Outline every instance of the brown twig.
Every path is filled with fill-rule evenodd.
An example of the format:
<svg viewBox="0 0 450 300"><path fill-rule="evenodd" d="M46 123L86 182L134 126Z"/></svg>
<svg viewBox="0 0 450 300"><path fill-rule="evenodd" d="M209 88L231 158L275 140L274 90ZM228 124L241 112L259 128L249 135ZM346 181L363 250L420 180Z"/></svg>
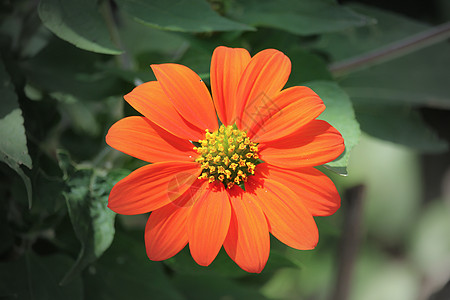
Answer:
<svg viewBox="0 0 450 300"><path fill-rule="evenodd" d="M364 68L394 59L400 56L417 51L421 49L446 40L450 37L450 21L399 41L377 49L368 53L364 54L331 64L329 67L330 72L332 72L334 76L338 77Z"/></svg>
<svg viewBox="0 0 450 300"><path fill-rule="evenodd" d="M363 202L365 187L362 185L358 185L346 191L345 198L346 208L344 217L343 232L340 243L340 249L336 282L333 294L331 295L330 299L335 300L347 300L349 295L354 267L361 239L361 230L363 210Z"/></svg>

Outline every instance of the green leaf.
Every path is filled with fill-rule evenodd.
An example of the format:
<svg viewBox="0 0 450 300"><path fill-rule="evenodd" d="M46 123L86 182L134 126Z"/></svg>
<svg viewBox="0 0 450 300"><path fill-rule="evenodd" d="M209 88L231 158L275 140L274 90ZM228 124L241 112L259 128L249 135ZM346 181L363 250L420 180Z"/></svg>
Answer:
<svg viewBox="0 0 450 300"><path fill-rule="evenodd" d="M366 5L356 3L348 6L355 11L370 16L377 20L377 23L372 23L367 26L344 31L340 32L325 34L321 36L317 45L320 50L328 52L333 61L337 61L345 59L369 52L380 47L388 45L430 28L430 26L420 22L401 16L397 14Z"/></svg>
<svg viewBox="0 0 450 300"><path fill-rule="evenodd" d="M23 181L27 190L29 206L31 209L32 199L32 188L30 179L21 168L21 164L31 169L32 167L32 160L28 153L24 124L24 120L22 115L22 111L19 106L18 99L13 86L2 61L0 61L0 94L2 98L0 109L0 131L2 134L0 141L0 160L7 164L11 168L16 171Z"/></svg>
<svg viewBox="0 0 450 300"><path fill-rule="evenodd" d="M60 102L60 106L61 110L67 114L73 125L74 130L78 133L83 135L84 134L94 137L99 135L101 131L99 123L95 117L95 110L87 105L91 103L82 102L73 96L69 94L57 93L53 93L52 96Z"/></svg>
<svg viewBox="0 0 450 300"><path fill-rule="evenodd" d="M450 57L447 55L450 51L449 43L440 43L377 65L350 73L340 80L340 84L350 95L354 104L357 118L361 125L362 130L375 137L404 145L423 152L440 152L448 148L446 142L439 139L433 131L421 118L418 112L411 108L417 106L428 106L446 109L450 108L450 91L448 85ZM343 60L365 54L423 31L430 27L423 24L392 13L385 12L377 9L359 5L354 7L358 11L376 17L379 22L375 25L345 33L324 35L319 43L318 48L329 53L333 60Z"/></svg>
<svg viewBox="0 0 450 300"><path fill-rule="evenodd" d="M138 242L132 238L122 233L118 233L112 245L98 261L86 270L83 277L84 279L86 300L91 300L106 299L113 300L134 299L138 300L145 299L156 299L179 300L185 299L175 290L164 271L162 263L150 261L146 255L144 241Z"/></svg>
<svg viewBox="0 0 450 300"><path fill-rule="evenodd" d="M308 81L323 80L332 80L332 77L328 69L326 62L317 55L299 48L298 48L287 51L286 54L290 59L292 63L292 71L290 75L289 80L287 84L288 86L297 85Z"/></svg>
<svg viewBox="0 0 450 300"><path fill-rule="evenodd" d="M450 65L450 45L446 44L439 44L376 66L374 66L367 70L355 72L348 76L340 82L343 87L355 101L369 103L376 103L388 105L406 104L416 106L424 106L433 107L441 109L450 109L450 90L448 86L448 78L450 78L450 69L446 66Z"/></svg>
<svg viewBox="0 0 450 300"><path fill-rule="evenodd" d="M32 253L28 253L18 260L4 263L0 263L0 298L5 299L38 300L58 299L73 300L79 300L83 299L82 286L81 278L77 278L69 284L65 286L61 286L58 284L67 269L73 262L69 257L61 255L38 256Z"/></svg>
<svg viewBox="0 0 450 300"><path fill-rule="evenodd" d="M19 165L23 164L24 165L31 169L32 167L32 162L27 150L25 131L23 123L24 121L22 114L22 110L20 109L17 96L15 92L9 76L6 71L2 62L0 60L0 93L2 96L2 104L0 107L0 130L2 133L2 137L0 141L0 151L2 161L6 156Z"/></svg>
<svg viewBox="0 0 450 300"><path fill-rule="evenodd" d="M333 0L317 0L313 1L307 0L280 0L276 1L268 0L249 0L236 3L229 13L230 17L252 26L270 27L283 30L300 35L310 35L338 31L357 26L363 26L374 22L372 19L356 13L345 7L340 6Z"/></svg>
<svg viewBox="0 0 450 300"><path fill-rule="evenodd" d="M359 125L355 118L355 116L351 101L348 96L336 83L328 81L314 81L314 82L305 83L318 94L324 102L326 107L325 111L319 116L319 119L325 120L338 130L342 134L346 148L342 155L335 160L324 165L327 168L341 175L347 175L347 168L348 158L352 149L359 142L360 130Z"/></svg>
<svg viewBox="0 0 450 300"><path fill-rule="evenodd" d="M435 132L423 121L418 111L404 105L400 106L384 105L355 104L355 110L358 121L363 131L374 137L403 145L422 152L433 153L442 152L449 148L446 141L439 138Z"/></svg>
<svg viewBox="0 0 450 300"><path fill-rule="evenodd" d="M203 274L208 275L217 275L225 277L240 277L244 276L248 274L237 266L229 257L224 250L220 251L215 259L210 266L206 267L202 267L195 262L190 253L188 247L186 247L175 256L165 261L165 264L177 273L187 275L199 275Z"/></svg>
<svg viewBox="0 0 450 300"><path fill-rule="evenodd" d="M39 169L31 175L33 179L33 197L34 201L31 213L35 213L39 214L39 217L66 214L66 204L63 195L65 185L63 181L62 176L59 172L59 168L57 173L49 168L47 170ZM53 161L50 162L50 158L41 158L40 163L41 168L46 164L53 167L54 162L57 169L57 164Z"/></svg>
<svg viewBox="0 0 450 300"><path fill-rule="evenodd" d="M238 278L248 276L249 274L240 268L228 255L223 248L219 253L210 266L204 267L197 264L192 257L187 246L175 256L165 261L168 266L178 274L187 275L207 275L218 276L226 278ZM279 269L285 267L297 267L299 266L280 252L272 249L266 266L259 277L263 275L270 276Z"/></svg>
<svg viewBox="0 0 450 300"><path fill-rule="evenodd" d="M50 41L48 45L34 57L22 63L23 69L29 83L38 90L51 93L56 92L72 95L79 99L96 101L97 102L111 95L118 95L123 93L124 87L117 78L102 70L107 63L105 56L95 53L81 50L59 39L55 38Z"/></svg>
<svg viewBox="0 0 450 300"><path fill-rule="evenodd" d="M206 43L200 46L196 45L188 48L183 55L176 63L184 65L190 68L200 76L203 81L207 84L209 84L210 70L211 56L216 45L210 47Z"/></svg>
<svg viewBox="0 0 450 300"><path fill-rule="evenodd" d="M126 12L142 23L162 29L175 31L188 32L202 32L244 30L253 30L253 28L243 24L225 18L216 13L211 7L209 3L203 0L178 1L178 0L155 1L135 0L116 0L119 7Z"/></svg>
<svg viewBox="0 0 450 300"><path fill-rule="evenodd" d="M427 106L446 109L450 109L450 90L448 85L450 58L450 44L443 42L416 51L364 69L357 69L345 76L339 81L341 86L347 91L354 102L389 105L407 104L417 106ZM340 62L376 51L381 48L388 47L392 44L431 28L427 25L395 14L366 6L358 5L351 6L357 11L374 17L378 20L377 24L340 33L328 34L322 36L316 48L328 53L333 62Z"/></svg>
<svg viewBox="0 0 450 300"><path fill-rule="evenodd" d="M81 249L77 260L73 267L66 275L61 284L65 284L70 281L75 277L88 265L98 259L111 244L113 240L115 231L114 227L115 215L107 206L107 202L109 193L115 183L127 175L127 172L119 169L108 173L97 169L75 165L70 160L70 158L66 152L60 151L58 155L61 169L64 171L64 178L68 190L64 193L70 217L75 233L81 244Z"/></svg>
<svg viewBox="0 0 450 300"><path fill-rule="evenodd" d="M178 275L174 277L174 283L188 299L197 300L224 299L238 299L253 300L251 299L260 300L267 299L255 289L250 288L239 284L231 280L222 277L211 275Z"/></svg>
<svg viewBox="0 0 450 300"><path fill-rule="evenodd" d="M10 214L10 205L9 201L0 201L0 239L3 243L0 243L0 255L2 256L6 254L9 249L11 249L14 244L14 236L13 232L11 228L10 220L8 220L8 214ZM0 198L7 200L7 195L10 191L5 189L4 187L0 187Z"/></svg>
<svg viewBox="0 0 450 300"><path fill-rule="evenodd" d="M125 13L121 14L121 25L118 29L123 44L128 53L133 57L135 57L143 53L149 52L166 53L173 58L174 53L176 53L186 47L186 41L178 32L174 32L162 30L148 26L140 22L136 22L133 17ZM149 64L150 62L146 62L146 66L150 71ZM158 40L158 44L154 42Z"/></svg>
<svg viewBox="0 0 450 300"><path fill-rule="evenodd" d="M82 49L94 52L108 54L112 54L116 55L122 52L113 45L108 30L107 26L103 21L103 16L98 12L97 1L87 0L71 1L73 0L41 0L38 9L39 15L44 25L51 31L60 38L69 42Z"/></svg>

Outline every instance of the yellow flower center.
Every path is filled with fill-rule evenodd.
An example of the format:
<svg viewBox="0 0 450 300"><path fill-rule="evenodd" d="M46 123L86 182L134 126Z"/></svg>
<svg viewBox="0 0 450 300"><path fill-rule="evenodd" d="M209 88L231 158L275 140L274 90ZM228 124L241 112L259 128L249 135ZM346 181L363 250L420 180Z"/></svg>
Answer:
<svg viewBox="0 0 450 300"><path fill-rule="evenodd" d="M250 175L254 175L256 165L263 162L258 155L258 147L256 143L251 142L245 131L238 130L235 124L227 126L221 125L218 130L212 133L206 130L205 139L198 141L199 146L194 148L200 156L195 161L201 165L202 173L198 178L207 180L211 183L217 180L223 183L226 188L231 188L236 184L243 188L245 183Z"/></svg>

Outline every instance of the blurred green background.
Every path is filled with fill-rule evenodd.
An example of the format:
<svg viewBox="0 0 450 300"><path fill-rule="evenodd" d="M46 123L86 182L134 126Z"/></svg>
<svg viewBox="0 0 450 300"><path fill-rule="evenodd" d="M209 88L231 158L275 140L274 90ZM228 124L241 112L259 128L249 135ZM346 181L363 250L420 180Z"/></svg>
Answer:
<svg viewBox="0 0 450 300"><path fill-rule="evenodd" d="M443 300L450 299L450 93L450 0L385 1L363 0L357 2L326 0L193 0L189 1L113 0L0 0L0 272L0 299L260 299ZM342 207L334 216L316 218L320 234L318 247L311 251L296 251L272 238L269 262L261 274L249 274L239 269L223 250L210 267L200 267L191 259L188 248L165 262L150 262L146 256L143 233L147 216L117 216L105 206L113 184L144 163L109 148L103 140L108 128L121 117L138 114L121 98L136 85L154 79L149 64L172 62L183 64L197 72L208 84L210 59L214 48L220 45L246 48L253 55L262 49L273 48L283 51L292 61L292 73L287 86L308 85L324 99L327 109L321 116L342 132L346 145L346 154L321 168L336 183L342 198Z"/></svg>

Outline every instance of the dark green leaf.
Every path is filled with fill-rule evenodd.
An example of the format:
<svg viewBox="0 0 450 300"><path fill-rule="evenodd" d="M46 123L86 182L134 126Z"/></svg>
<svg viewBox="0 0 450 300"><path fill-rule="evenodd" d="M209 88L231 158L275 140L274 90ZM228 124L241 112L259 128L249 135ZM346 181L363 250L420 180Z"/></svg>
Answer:
<svg viewBox="0 0 450 300"><path fill-rule="evenodd" d="M450 78L450 70L448 67L450 64L450 45L446 44L440 44L419 51L397 59L360 71L351 74L340 82L343 87L356 102L375 103L390 105L404 104L416 106L426 106L444 109L450 109L450 89L448 83L448 78Z"/></svg>
<svg viewBox="0 0 450 300"><path fill-rule="evenodd" d="M73 0L40 0L38 11L41 19L45 26L60 38L69 42L82 49L94 52L108 54L119 54L122 52L113 45L110 37L107 26L98 10L97 1L87 0L71 1Z"/></svg>
<svg viewBox="0 0 450 300"><path fill-rule="evenodd" d="M105 56L95 53L83 51L73 46L56 38L51 40L47 46L41 52L31 59L24 62L22 66L30 84L42 91L51 93L55 92L73 95L78 99L87 100L100 101L111 95L123 94L123 86L116 76L111 76L106 72L101 70L107 63Z"/></svg>
<svg viewBox="0 0 450 300"><path fill-rule="evenodd" d="M318 94L325 103L326 107L325 111L318 118L328 122L342 134L346 146L344 153L334 161L323 165L327 168L341 175L346 175L347 173L346 167L347 167L348 158L352 148L359 142L360 130L358 122L356 120L352 104L348 96L336 83L328 81L316 81L305 84Z"/></svg>
<svg viewBox="0 0 450 300"><path fill-rule="evenodd" d="M302 49L293 49L285 53L290 59L292 63L292 71L289 78L287 85L298 85L307 81L322 80L332 80L332 78L325 61L318 56L310 52L306 51Z"/></svg>
<svg viewBox="0 0 450 300"><path fill-rule="evenodd" d="M248 274L237 266L229 257L224 250L221 250L218 255L215 259L210 266L206 267L201 266L196 263L192 257L189 251L188 246L175 256L165 261L166 264L177 273L181 274L190 275L197 275L202 274L209 275L216 275L226 277L240 277L244 276Z"/></svg>
<svg viewBox="0 0 450 300"><path fill-rule="evenodd" d="M386 105L408 104L418 106L427 106L446 109L450 109L450 89L448 84L450 59L450 44L443 42L423 49L419 47L417 51L365 69L358 69L347 75L340 80L340 84L349 94L354 102L374 103ZM323 35L318 45L319 49L328 53L334 62L342 61L372 52L424 31L432 27L395 14L364 6L354 5L355 10L374 17L378 20L377 24L341 33Z"/></svg>
<svg viewBox="0 0 450 300"><path fill-rule="evenodd" d="M19 106L17 96L15 92L9 76L6 71L2 62L0 60L0 92L2 99L2 104L0 107L0 130L2 133L2 137L0 141L0 148L1 158L7 157L19 165L23 164L31 169L32 165L32 162L27 149L25 131L23 124L24 121L21 110Z"/></svg>
<svg viewBox="0 0 450 300"><path fill-rule="evenodd" d="M187 298L187 299L198 300L223 299L250 300L254 299L257 300L267 299L256 290L239 284L231 280L222 277L211 275L178 275L174 277L174 283Z"/></svg>
<svg viewBox="0 0 450 300"><path fill-rule="evenodd" d="M168 30L187 32L205 32L220 31L243 30L253 30L253 28L241 23L236 22L225 18L216 13L211 7L209 3L203 0L178 1L178 0L155 1L135 0L117 0L119 7L139 21L152 26L163 29Z"/></svg>
<svg viewBox="0 0 450 300"><path fill-rule="evenodd" d="M445 150L447 146L423 121L420 116L411 106L428 106L442 108L450 108L450 90L448 85L450 57L446 54L450 53L450 46L444 42L365 69L357 70L341 79L340 83L352 98L362 130L375 137L408 146L421 151L430 152L437 152ZM329 52L333 60L342 60L370 52L428 29L426 25L395 14L364 6L354 6L357 11L376 17L379 21L376 25L345 33L324 35L319 45L320 50Z"/></svg>
<svg viewBox="0 0 450 300"><path fill-rule="evenodd" d="M204 267L197 264L192 257L189 251L188 246L175 256L164 262L178 274L189 275L207 275L218 276L226 278L236 278L248 276L249 274L241 269L228 255L223 249L219 253L210 266ZM267 263L261 275L268 275L272 274L279 269L285 267L297 267L297 265L278 251L272 249Z"/></svg>
<svg viewBox="0 0 450 300"><path fill-rule="evenodd" d="M340 6L333 0L317 0L313 1L305 0L280 0L276 1L266 0L249 0L236 3L230 12L230 16L242 22L253 26L270 27L283 30L300 35L310 35L338 31L357 26L363 26L373 22L370 18L358 14L347 8Z"/></svg>
<svg viewBox="0 0 450 300"><path fill-rule="evenodd" d="M107 201L109 193L115 183L127 175L127 172L119 169L108 173L107 172L96 169L74 165L71 161L67 153L60 151L58 155L61 169L65 172L64 177L68 190L64 193L73 227L76 234L81 243L81 249L76 263L62 281L62 285L66 283L76 276L88 265L98 259L111 244L115 233L114 225L115 215L107 206Z"/></svg>
<svg viewBox="0 0 450 300"><path fill-rule="evenodd" d="M207 84L209 84L210 68L210 64L213 50L210 49L215 47L209 47L203 46L205 47L191 47L187 49L181 58L177 63L184 65L190 68L196 72L202 79Z"/></svg>
<svg viewBox="0 0 450 300"><path fill-rule="evenodd" d="M142 236L142 242L138 242L132 238L123 234L118 233L111 247L97 262L87 269L84 275L85 290L86 300L97 300L101 299L116 300L130 299L137 300L156 299L179 300L184 299L174 288L164 272L162 263L150 261L146 255L144 242Z"/></svg>
<svg viewBox="0 0 450 300"><path fill-rule="evenodd" d="M8 217L10 206L9 201L5 201L7 198L7 192L5 186L0 186L0 196L5 200L0 202L0 239L3 243L0 243L0 256L2 255L12 247L14 243L14 236L9 223Z"/></svg>
<svg viewBox="0 0 450 300"><path fill-rule="evenodd" d="M40 217L45 216L56 214L60 212L66 212L65 207L66 205L62 193L65 187L62 179L60 174L54 174L48 175L43 169L39 169L36 173L32 175L33 181L33 196L34 202L33 206L32 213L41 213ZM41 161L41 168L42 166L42 159Z"/></svg>
<svg viewBox="0 0 450 300"><path fill-rule="evenodd" d="M31 157L29 155L26 140L24 124L24 120L22 115L22 111L19 105L17 96L15 92L9 76L6 71L2 61L0 61L0 94L2 98L2 102L0 106L0 131L2 134L0 141L0 160L16 171L23 180L27 190L29 205L31 208L32 198L32 191L31 182L28 176L23 171L20 166L24 165L31 169L32 165Z"/></svg>
<svg viewBox="0 0 450 300"><path fill-rule="evenodd" d="M101 130L98 122L95 117L95 110L91 109L88 105L89 103L83 102L72 96L73 95L58 93L53 93L52 95L55 99L59 100L61 109L68 115L75 131L80 134L85 134L91 136L98 136Z"/></svg>
<svg viewBox="0 0 450 300"><path fill-rule="evenodd" d="M356 115L363 131L375 137L392 142L404 145L423 152L440 152L445 151L448 147L447 143L443 140L439 139L435 132L423 121L419 113L407 106L377 105L365 105L357 104L355 107Z"/></svg>
<svg viewBox="0 0 450 300"><path fill-rule="evenodd" d="M377 22L364 27L333 33L325 34L320 37L318 44L318 48L328 53L331 57L333 61L337 61L349 58L358 55L372 51L382 46L388 45L408 37L412 35L427 29L429 26L414 20L386 11L372 7L360 4L354 4L349 7L360 13L365 14L377 20Z"/></svg>
<svg viewBox="0 0 450 300"><path fill-rule="evenodd" d="M126 50L134 57L139 54L149 52L166 53L172 56L178 54L177 52L182 51L187 46L184 38L177 32L173 32L150 27L145 25L140 22L135 22L132 16L125 13L121 14L121 25L118 29L123 43ZM146 65L150 72L149 62ZM154 42L158 40L158 44Z"/></svg>
<svg viewBox="0 0 450 300"><path fill-rule="evenodd" d="M80 278L76 278L69 284L65 286L60 286L59 282L67 269L74 262L69 258L60 254L47 256L38 256L32 253L28 253L19 260L0 264L0 299L40 300L58 299L73 300L79 300L83 299L82 290L82 283Z"/></svg>

